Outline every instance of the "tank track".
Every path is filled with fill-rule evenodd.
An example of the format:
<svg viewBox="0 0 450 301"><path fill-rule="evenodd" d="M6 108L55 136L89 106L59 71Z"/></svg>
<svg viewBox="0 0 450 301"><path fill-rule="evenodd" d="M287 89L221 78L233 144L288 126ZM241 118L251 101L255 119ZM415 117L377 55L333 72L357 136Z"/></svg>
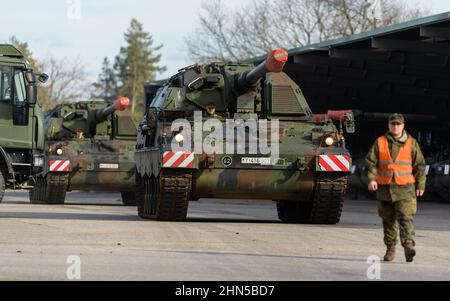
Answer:
<svg viewBox="0 0 450 301"><path fill-rule="evenodd" d="M311 213L309 219L309 223L314 224L338 224L340 221L345 199L347 188L347 176L339 174L323 174L318 176L316 183L316 188L312 204Z"/></svg>
<svg viewBox="0 0 450 301"><path fill-rule="evenodd" d="M45 177L39 176L36 179L35 187L30 191L30 202L33 204L64 204L66 195L66 191L68 184L69 178L69 174L49 174Z"/></svg>
<svg viewBox="0 0 450 301"><path fill-rule="evenodd" d="M2 169L1 171L0 169L0 204L3 200L3 199L5 192L6 186L5 179L3 173Z"/></svg>
<svg viewBox="0 0 450 301"><path fill-rule="evenodd" d="M139 175L136 170L135 181L136 188L135 190L136 202L138 211L138 215L143 218L145 218L144 215L145 195L145 191L144 178Z"/></svg>
<svg viewBox="0 0 450 301"><path fill-rule="evenodd" d="M131 207L136 206L136 195L134 191L123 191L122 193L121 191L122 204L123 202L124 206L129 206Z"/></svg>
<svg viewBox="0 0 450 301"><path fill-rule="evenodd" d="M317 177L314 194L312 200L299 202L291 201L277 201L277 205L278 215L281 221L288 223L323 224L326 225L331 225L339 223L341 216L345 199L347 187L347 177L340 174L322 174Z"/></svg>
<svg viewBox="0 0 450 301"><path fill-rule="evenodd" d="M158 177L148 177L142 178L138 184L138 195L137 199L138 203L138 210L139 216L145 219L149 219L161 221L185 221L187 217L189 198L191 190L192 180L192 176L187 174L162 174Z"/></svg>

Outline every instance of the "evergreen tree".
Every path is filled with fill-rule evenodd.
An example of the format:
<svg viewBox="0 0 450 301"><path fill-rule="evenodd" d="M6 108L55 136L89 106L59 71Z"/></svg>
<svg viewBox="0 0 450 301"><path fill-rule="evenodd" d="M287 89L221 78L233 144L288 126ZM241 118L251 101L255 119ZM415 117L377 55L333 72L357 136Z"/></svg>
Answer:
<svg viewBox="0 0 450 301"><path fill-rule="evenodd" d="M165 71L166 67L158 65L161 59L161 54L156 54L164 45L153 46L153 38L151 34L144 31L143 26L138 20L132 19L130 27L124 35L126 46L121 48L119 54L116 58L114 66L116 73L119 87L118 91L121 96L129 97L132 102L131 110L134 116L138 121L142 117L144 104L144 84L149 81L154 80L157 73Z"/></svg>
<svg viewBox="0 0 450 301"><path fill-rule="evenodd" d="M103 99L106 101L110 102L117 98L118 94L117 79L114 70L111 65L109 59L105 57L102 64L102 70L98 77L98 81L93 84L95 90L94 93L94 97L97 98Z"/></svg>

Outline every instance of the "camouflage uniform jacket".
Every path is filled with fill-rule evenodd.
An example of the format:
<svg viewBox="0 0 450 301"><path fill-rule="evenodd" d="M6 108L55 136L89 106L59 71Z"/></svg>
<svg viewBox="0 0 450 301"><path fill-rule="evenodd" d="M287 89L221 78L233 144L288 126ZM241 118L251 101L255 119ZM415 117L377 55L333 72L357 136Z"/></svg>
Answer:
<svg viewBox="0 0 450 301"><path fill-rule="evenodd" d="M414 199L416 198L416 189L425 190L426 182L426 174L425 169L426 165L425 160L418 143L413 137L412 151L413 173L416 180L416 185L408 185L402 186L396 185L394 179L390 185L380 185L377 194L377 199L381 201L390 201L395 202ZM376 181L377 175L377 169L379 153L378 144L376 141L366 156L367 174L369 182ZM389 148L392 158L395 160L399 152L400 147L404 146L410 136L406 131L400 139L396 139L389 133L385 134L389 142Z"/></svg>

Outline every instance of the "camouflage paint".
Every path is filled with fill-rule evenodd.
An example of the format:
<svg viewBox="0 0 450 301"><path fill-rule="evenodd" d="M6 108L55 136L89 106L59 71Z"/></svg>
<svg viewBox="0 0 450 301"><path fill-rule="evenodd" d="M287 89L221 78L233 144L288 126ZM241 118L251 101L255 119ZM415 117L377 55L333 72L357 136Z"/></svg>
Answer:
<svg viewBox="0 0 450 301"><path fill-rule="evenodd" d="M218 118L223 120L228 113L234 112L234 119L250 119L255 115L257 119L280 120L280 160L272 165L242 164L242 157L264 158L268 156L259 155L240 155L230 154L218 155L196 154L192 169L185 170L192 175L192 186L191 199L207 198L233 198L283 200L311 200L315 187L316 179L320 171L318 160L319 155L328 154L351 156L344 146L344 139L331 121L315 122L311 111L299 87L283 73L267 73L261 81L247 85L240 79L253 70L254 65L214 63L210 65L189 67L183 70L160 89L147 109L142 125L138 132L135 158L137 171L141 177L158 177L163 169L166 175L175 169L163 168L162 159L164 152L171 151L170 142L172 138L170 130L171 121L181 118L192 119L195 111L201 109L205 110L210 102L214 101ZM324 137L332 136L336 142L331 146L324 146ZM204 87L192 89L188 87L200 80L204 82ZM298 111L289 112L289 104ZM229 157L226 166L223 162L225 157ZM203 133L204 138L210 133Z"/></svg>
<svg viewBox="0 0 450 301"><path fill-rule="evenodd" d="M416 198L404 200L396 202L386 201L378 201L378 212L383 221L384 237L384 241L387 246L396 245L398 241L397 237L398 237L400 231L400 240L403 246L409 240L415 242L415 236L414 217L417 212L417 202Z"/></svg>
<svg viewBox="0 0 450 301"><path fill-rule="evenodd" d="M134 156L136 133L136 128L129 111L115 112L104 121L98 122L95 115L108 105L100 102L85 102L60 106L47 116L47 137L46 148L49 159L70 160L71 164L68 190L96 191L115 192L134 191L135 185L135 167ZM64 120L64 116L75 111L80 117L73 120ZM61 149L63 153L61 157L56 155L57 149Z"/></svg>

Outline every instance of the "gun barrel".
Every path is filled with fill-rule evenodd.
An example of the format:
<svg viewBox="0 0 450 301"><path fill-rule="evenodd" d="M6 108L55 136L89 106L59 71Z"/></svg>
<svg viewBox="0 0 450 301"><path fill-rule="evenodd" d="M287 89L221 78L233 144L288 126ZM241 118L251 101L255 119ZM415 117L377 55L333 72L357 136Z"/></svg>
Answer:
<svg viewBox="0 0 450 301"><path fill-rule="evenodd" d="M246 90L250 87L254 86L258 81L260 79L270 72L278 73L282 71L288 59L288 52L283 49L276 49L268 54L266 60L247 73L243 73L238 80L238 87L242 90Z"/></svg>
<svg viewBox="0 0 450 301"><path fill-rule="evenodd" d="M278 73L282 71L288 59L288 54L286 50L281 49L277 49L268 54L267 59L251 71L246 75L246 81L249 85L254 84L261 78L266 74L270 72Z"/></svg>
<svg viewBox="0 0 450 301"><path fill-rule="evenodd" d="M129 105L130 104L130 100L128 98L124 97L120 97L112 104L103 109L97 111L95 115L97 122L102 122L106 120L108 116L112 115L114 112L118 111L122 111L126 109Z"/></svg>
<svg viewBox="0 0 450 301"><path fill-rule="evenodd" d="M442 118L441 116L421 114L403 114L405 118L407 123L428 123L432 124L445 123L449 122L447 118ZM355 111L355 117L369 121L377 121L386 122L391 114L392 113L387 113L367 112Z"/></svg>
<svg viewBox="0 0 450 301"><path fill-rule="evenodd" d="M335 121L345 121L347 113L348 114L353 114L353 111L351 110L347 110L335 111L331 110L326 114L318 114L314 115L314 118L315 122Z"/></svg>

